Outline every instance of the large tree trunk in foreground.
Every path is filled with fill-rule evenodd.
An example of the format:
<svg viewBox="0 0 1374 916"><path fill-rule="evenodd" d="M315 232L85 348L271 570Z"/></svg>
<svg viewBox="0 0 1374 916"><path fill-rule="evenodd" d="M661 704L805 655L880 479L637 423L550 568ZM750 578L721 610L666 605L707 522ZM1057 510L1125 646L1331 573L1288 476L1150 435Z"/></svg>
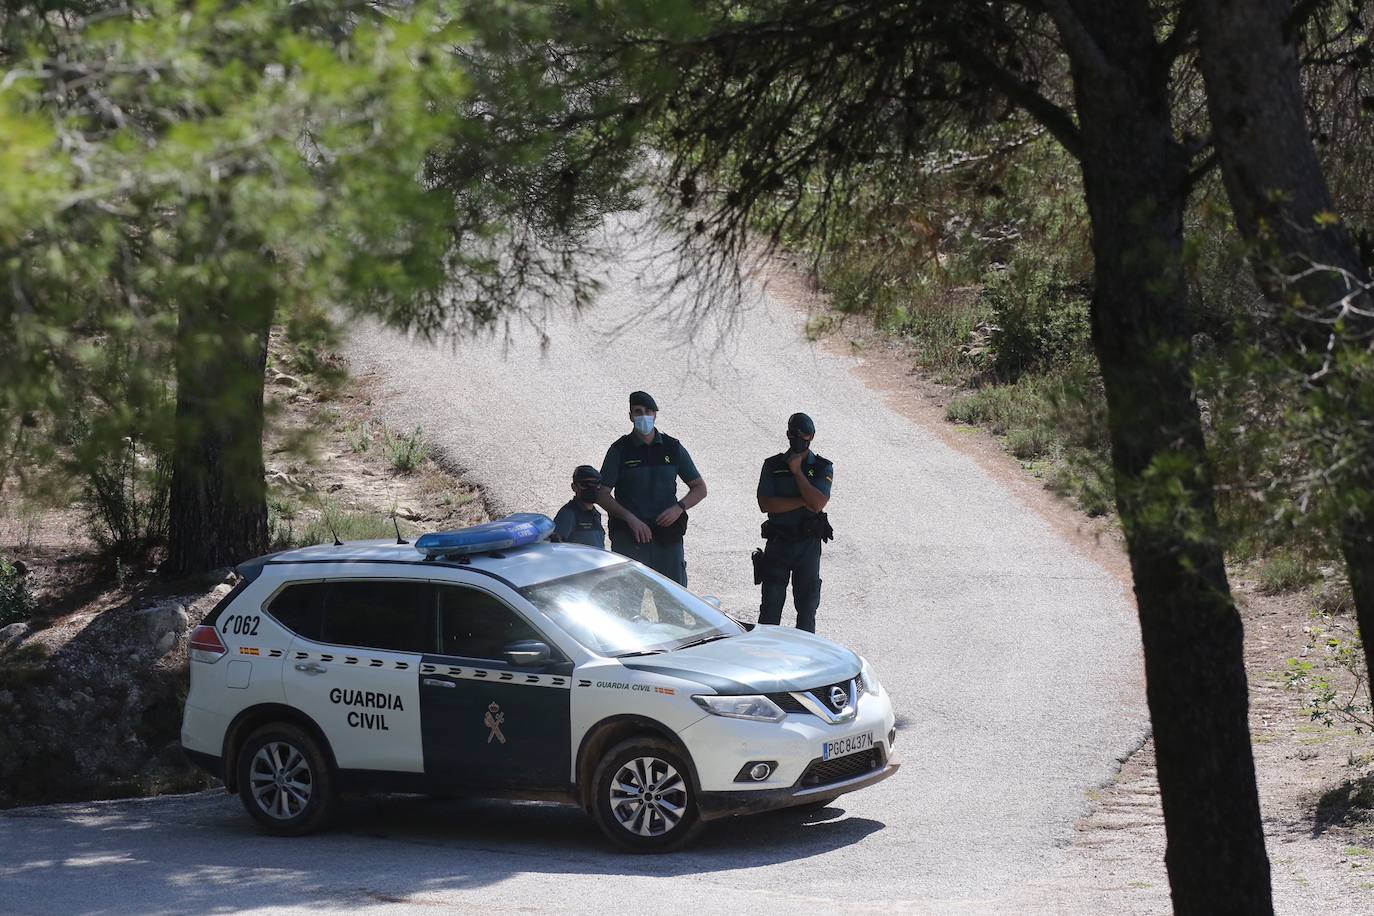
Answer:
<svg viewBox="0 0 1374 916"><path fill-rule="evenodd" d="M1288 0L1199 0L1201 63L1224 181L1239 230L1251 247L1251 261L1266 297L1285 309L1283 323L1291 361L1301 371L1312 373L1329 354L1333 368L1312 389L1319 395L1348 368L1347 360L1371 344L1374 319L1347 310L1336 347L1328 351L1332 327L1305 316L1336 317L1337 303L1351 292L1351 282L1368 285L1369 277L1346 225L1332 219L1334 207L1306 122L1296 47L1284 34L1292 9ZM1367 464L1339 496L1345 503L1340 535L1364 645L1367 671L1374 672L1374 473ZM1339 434L1359 437L1351 450L1369 460L1374 444L1358 422L1342 424ZM1374 311L1374 297L1366 291L1350 303L1366 313ZM1340 412L1323 411L1331 423L1340 423ZM1310 271L1315 264L1335 269Z"/></svg>
<svg viewBox="0 0 1374 916"><path fill-rule="evenodd" d="M172 575L189 575L235 564L266 552L268 539L262 444L264 425L264 377L272 313L270 299L221 305L217 302L183 302L179 309L176 429L171 491L169 555L164 571Z"/></svg>
<svg viewBox="0 0 1374 916"><path fill-rule="evenodd" d="M1172 136L1167 79L1145 2L1074 2L1076 17L1055 16L1070 52L1082 144L1082 169L1092 225L1096 288L1092 304L1092 333L1107 397L1118 507L1127 541L1143 639L1147 685L1167 838L1166 860L1175 912L1266 914L1273 910L1248 725L1248 695L1242 648L1242 624L1230 596L1214 507L1212 478L1191 378L1190 320L1182 262L1183 216L1188 184L1188 156Z"/></svg>

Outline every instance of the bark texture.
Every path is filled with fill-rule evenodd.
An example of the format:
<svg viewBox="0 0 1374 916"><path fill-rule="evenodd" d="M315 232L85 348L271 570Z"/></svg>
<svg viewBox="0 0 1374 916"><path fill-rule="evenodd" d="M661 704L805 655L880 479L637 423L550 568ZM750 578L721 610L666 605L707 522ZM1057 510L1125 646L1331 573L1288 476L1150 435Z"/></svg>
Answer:
<svg viewBox="0 0 1374 916"><path fill-rule="evenodd" d="M1251 247L1251 261L1266 297L1286 310L1283 322L1295 363L1303 358L1302 349L1326 354L1333 330L1313 315L1334 319L1341 299L1350 294L1352 281L1367 288L1350 303L1363 312L1374 312L1374 302L1367 290L1370 277L1343 222L1332 220L1334 206L1306 121L1297 50L1286 31L1292 12L1291 0L1198 0L1200 56L1210 113L1224 181L1239 230ZM1374 476L1367 472L1354 479L1349 508L1341 522L1341 542L1354 597L1368 672L1374 672L1374 493ZM1374 319L1349 310L1341 318L1343 336L1367 346L1374 337ZM1331 355L1339 374L1342 352L1338 345ZM1344 433L1362 436L1359 426Z"/></svg>
<svg viewBox="0 0 1374 916"><path fill-rule="evenodd" d="M269 299L223 307L219 303L183 302L179 307L176 436L171 487L169 556L163 571L176 576L190 575L238 563L266 552L268 539L262 443L264 427L264 377L272 312Z"/></svg>
<svg viewBox="0 0 1374 916"><path fill-rule="evenodd" d="M1191 325L1182 261L1183 213L1187 197L1189 156L1172 134L1167 73L1146 2L1081 1L1057 6L1056 22L1070 56L1082 144L1082 169L1092 226L1096 289L1092 303L1092 335L1105 386L1119 510L1127 540L1139 613L1167 839L1166 860L1175 912L1189 914L1272 913L1270 883L1248 727L1248 690L1242 650L1242 624L1230 596L1214 507L1212 478L1192 383Z"/></svg>

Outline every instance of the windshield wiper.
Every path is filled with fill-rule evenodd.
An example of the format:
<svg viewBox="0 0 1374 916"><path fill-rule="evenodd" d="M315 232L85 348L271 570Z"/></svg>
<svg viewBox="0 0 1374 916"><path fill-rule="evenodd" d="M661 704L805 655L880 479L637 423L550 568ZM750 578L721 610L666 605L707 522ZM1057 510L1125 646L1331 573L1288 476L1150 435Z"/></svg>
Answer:
<svg viewBox="0 0 1374 916"><path fill-rule="evenodd" d="M680 645L676 647L677 650L686 649L722 639L728 638L733 634L713 634Z"/></svg>
<svg viewBox="0 0 1374 916"><path fill-rule="evenodd" d="M622 653L612 656L617 659L631 657L644 656L656 654L662 654L668 650L660 648L653 649L633 651Z"/></svg>

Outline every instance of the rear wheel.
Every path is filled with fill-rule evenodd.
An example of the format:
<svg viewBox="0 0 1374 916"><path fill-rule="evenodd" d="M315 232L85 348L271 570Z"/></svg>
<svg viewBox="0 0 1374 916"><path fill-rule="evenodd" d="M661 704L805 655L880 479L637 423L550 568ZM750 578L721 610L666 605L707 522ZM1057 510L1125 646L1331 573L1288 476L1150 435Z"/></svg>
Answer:
<svg viewBox="0 0 1374 916"><path fill-rule="evenodd" d="M285 723L274 723L258 729L244 743L238 756L238 784L240 797L249 814L269 833L290 836L301 835L318 830L326 824L336 805L333 776L328 761L316 740L297 726Z"/></svg>
<svg viewBox="0 0 1374 916"><path fill-rule="evenodd" d="M624 741L609 750L596 769L593 781L592 813L604 834L621 847L637 853L664 852L678 848L695 838L703 828L686 761L670 743L661 739L644 737Z"/></svg>

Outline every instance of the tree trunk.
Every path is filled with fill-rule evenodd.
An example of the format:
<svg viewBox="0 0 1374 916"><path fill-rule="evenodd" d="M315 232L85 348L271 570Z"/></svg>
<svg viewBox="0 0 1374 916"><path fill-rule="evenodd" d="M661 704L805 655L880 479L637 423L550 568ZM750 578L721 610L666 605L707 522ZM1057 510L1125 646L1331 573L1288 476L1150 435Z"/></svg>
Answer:
<svg viewBox="0 0 1374 916"><path fill-rule="evenodd" d="M1272 913L1270 883L1248 727L1248 698L1240 619L1230 595L1214 507L1211 471L1192 385L1191 325L1182 260L1183 212L1187 196L1188 157L1172 135L1167 80L1146 3L1080 0L1069 19L1055 15L1070 56L1082 144L1082 171L1092 225L1096 288L1092 302L1092 336L1105 386L1118 507L1126 538L1137 599L1167 841L1166 861L1176 913Z"/></svg>
<svg viewBox="0 0 1374 916"><path fill-rule="evenodd" d="M1330 219L1334 206L1307 126L1296 47L1284 34L1292 11L1290 0L1199 0L1199 42L1210 116L1224 181L1239 230L1251 247L1251 261L1265 296L1284 308L1290 360L1309 373L1315 368L1308 353L1327 354L1331 327L1301 316L1315 312L1334 316L1336 303L1349 293L1351 279L1367 288L1353 303L1365 312L1374 311L1374 297L1367 293L1369 278L1345 224ZM1364 645L1367 672L1374 673L1374 473L1367 467L1340 496L1346 504L1340 535ZM1340 332L1348 344L1332 349L1333 370L1326 378L1340 378L1345 359L1363 349L1352 341L1374 335L1374 319L1347 312ZM1358 422L1346 425L1341 434L1369 438ZM1367 456L1374 451L1374 442L1365 441L1352 450ZM1314 265L1335 267L1293 278Z"/></svg>
<svg viewBox="0 0 1374 916"><path fill-rule="evenodd" d="M268 540L262 443L264 427L264 377L272 312L271 299L265 295L255 300L181 302L178 329L176 430L170 504L170 545L164 572L175 576L190 575L238 563L266 552Z"/></svg>

